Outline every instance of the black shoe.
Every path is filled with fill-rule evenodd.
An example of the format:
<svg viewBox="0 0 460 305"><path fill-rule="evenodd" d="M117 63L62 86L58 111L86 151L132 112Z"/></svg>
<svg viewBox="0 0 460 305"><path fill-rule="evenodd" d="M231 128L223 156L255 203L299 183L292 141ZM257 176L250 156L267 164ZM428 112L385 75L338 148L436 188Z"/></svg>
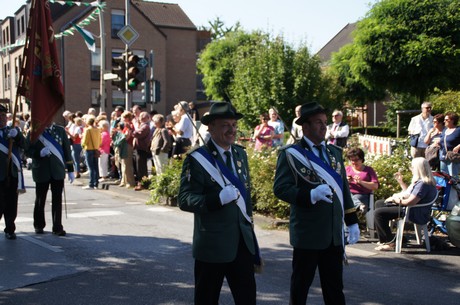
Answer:
<svg viewBox="0 0 460 305"><path fill-rule="evenodd" d="M61 231L53 232L54 235L61 236L66 236L66 231L62 230Z"/></svg>
<svg viewBox="0 0 460 305"><path fill-rule="evenodd" d="M16 238L16 234L13 232L14 233L9 233L5 232L5 235L6 239L13 240L17 239Z"/></svg>
<svg viewBox="0 0 460 305"><path fill-rule="evenodd" d="M35 233L38 234L44 234L44 230L42 229L35 229Z"/></svg>

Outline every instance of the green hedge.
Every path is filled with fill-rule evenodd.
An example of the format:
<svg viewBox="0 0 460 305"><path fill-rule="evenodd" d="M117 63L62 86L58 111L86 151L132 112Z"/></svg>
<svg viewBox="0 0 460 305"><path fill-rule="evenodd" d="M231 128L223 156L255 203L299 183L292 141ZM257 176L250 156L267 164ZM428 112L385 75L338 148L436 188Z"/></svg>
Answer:
<svg viewBox="0 0 460 305"><path fill-rule="evenodd" d="M277 150L269 150L262 152L254 151L253 147L248 147L247 149L251 180L252 193L251 193L254 211L261 214L280 219L288 219L290 209L289 204L280 200L273 195L273 183L275 174L277 154ZM393 175L396 171L401 170L406 183L410 183L411 174L409 169L410 159L404 155L404 147L398 147L391 156L366 156L365 164L373 167L377 174L379 179L380 185L379 189L375 192L375 200L386 198L401 190ZM174 198L178 195L182 162L181 160L172 160L170 164L162 175L150 177L150 183L151 194L148 204L153 204L163 202L168 198ZM356 141L351 139L351 146L355 145Z"/></svg>

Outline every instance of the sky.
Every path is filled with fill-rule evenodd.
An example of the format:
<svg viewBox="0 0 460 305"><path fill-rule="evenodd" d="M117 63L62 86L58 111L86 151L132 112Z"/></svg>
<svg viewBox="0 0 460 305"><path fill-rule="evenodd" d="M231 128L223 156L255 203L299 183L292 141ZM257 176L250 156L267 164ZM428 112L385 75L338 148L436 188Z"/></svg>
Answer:
<svg viewBox="0 0 460 305"><path fill-rule="evenodd" d="M225 26L230 27L239 21L243 29L248 31L259 30L276 35L283 34L284 40L296 46L303 42L310 48L311 52L316 53L346 25L362 19L376 0L242 0L157 0L157 2L177 3L197 27L208 26L208 22L218 18L223 21ZM0 19L9 16L13 16L15 12L26 0L0 0L2 9L0 15Z"/></svg>

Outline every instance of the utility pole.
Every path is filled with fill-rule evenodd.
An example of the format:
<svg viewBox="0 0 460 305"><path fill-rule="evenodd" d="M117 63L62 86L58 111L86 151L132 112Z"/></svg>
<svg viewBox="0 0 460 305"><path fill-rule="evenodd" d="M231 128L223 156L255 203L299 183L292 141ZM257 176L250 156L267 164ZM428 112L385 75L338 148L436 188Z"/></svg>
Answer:
<svg viewBox="0 0 460 305"><path fill-rule="evenodd" d="M99 92L100 99L100 112L106 112L106 81L104 80L104 76L106 69L106 53L105 55L106 50L105 46L106 36L104 22L103 13L101 9L102 0L98 0L98 8L100 12L99 14L100 36L100 94Z"/></svg>
<svg viewBox="0 0 460 305"><path fill-rule="evenodd" d="M125 110L127 110L131 109L132 102L130 99L130 92L128 89L128 79L129 81L128 74L128 58L126 58L125 61L125 89L126 87L125 96ZM125 24L126 26L130 25L130 0L125 0ZM129 46L128 44L125 44L125 51L126 57L128 56Z"/></svg>

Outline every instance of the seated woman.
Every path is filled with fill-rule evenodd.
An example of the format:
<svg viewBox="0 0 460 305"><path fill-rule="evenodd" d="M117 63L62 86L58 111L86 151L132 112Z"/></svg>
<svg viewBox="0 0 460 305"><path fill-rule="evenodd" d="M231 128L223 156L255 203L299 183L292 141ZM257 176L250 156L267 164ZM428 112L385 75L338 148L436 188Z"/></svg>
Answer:
<svg viewBox="0 0 460 305"><path fill-rule="evenodd" d="M370 194L374 191L378 189L379 185L377 175L372 167L364 165L365 158L364 157L364 151L359 148L352 148L347 153L347 157L351 164L346 167L346 171L351 193L352 193L353 199L359 209L365 213L369 210Z"/></svg>
<svg viewBox="0 0 460 305"><path fill-rule="evenodd" d="M397 171L395 178L401 186L402 192L394 194L382 202L376 202L376 209L374 213L374 223L379 239L380 245L374 250L385 251L394 251L395 247L394 236L389 225L389 221L403 216L405 211L405 206L412 206L418 204L428 203L433 200L437 195L436 183L433 177L429 163L422 157L418 157L413 159L411 163L412 179L411 183L408 187L402 179L401 173Z"/></svg>

